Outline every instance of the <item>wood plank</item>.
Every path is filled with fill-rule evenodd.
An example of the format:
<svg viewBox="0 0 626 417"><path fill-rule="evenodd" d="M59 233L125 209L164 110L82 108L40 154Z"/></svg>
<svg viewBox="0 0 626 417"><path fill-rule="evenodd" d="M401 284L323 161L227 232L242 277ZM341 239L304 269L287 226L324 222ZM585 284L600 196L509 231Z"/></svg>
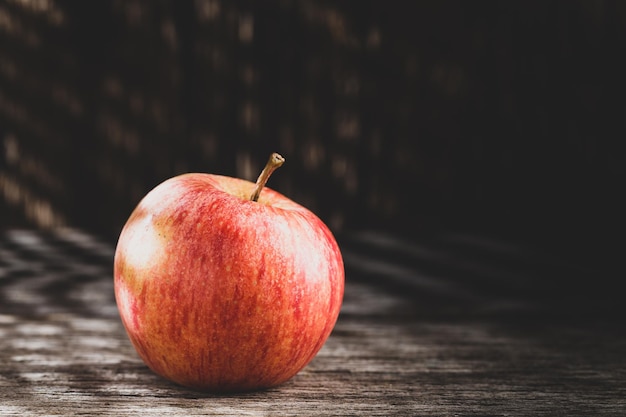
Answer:
<svg viewBox="0 0 626 417"><path fill-rule="evenodd" d="M422 299L414 292L393 290L356 276L356 265L350 265L343 311L330 339L312 363L286 385L265 391L236 395L215 395L183 389L158 377L144 366L129 343L118 317L113 298L110 265L112 247L76 230L52 235L24 230L3 234L0 243L0 416L32 416L111 415L120 416L165 415L177 416L218 415L254 416L351 415L385 416L394 415L584 415L607 416L626 415L626 334L623 322L616 318L546 316L540 318L524 309L513 315L509 309L497 310L497 299L488 310L476 310L476 306L468 302L455 310L456 297L445 294L437 296L425 290Z"/></svg>

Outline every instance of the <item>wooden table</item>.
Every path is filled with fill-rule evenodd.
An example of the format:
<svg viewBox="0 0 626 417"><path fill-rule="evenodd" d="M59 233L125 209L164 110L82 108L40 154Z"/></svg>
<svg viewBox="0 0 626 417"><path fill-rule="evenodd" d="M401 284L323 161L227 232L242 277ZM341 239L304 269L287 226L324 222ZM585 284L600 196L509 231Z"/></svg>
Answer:
<svg viewBox="0 0 626 417"><path fill-rule="evenodd" d="M317 357L294 379L275 389L241 395L213 395L180 388L154 375L138 358L121 326L113 296L111 268L114 247L76 229L45 233L28 230L12 230L0 234L0 416L37 416L108 415L115 416L278 415L322 415L391 416L418 415L469 416L477 415L510 416L626 416L626 325L619 318L620 300L615 291L593 291L597 271L581 269L565 261L536 254L521 247L467 235L443 235L411 243L392 236L370 232L354 233L340 238L346 264L347 284L343 309L333 334Z"/></svg>

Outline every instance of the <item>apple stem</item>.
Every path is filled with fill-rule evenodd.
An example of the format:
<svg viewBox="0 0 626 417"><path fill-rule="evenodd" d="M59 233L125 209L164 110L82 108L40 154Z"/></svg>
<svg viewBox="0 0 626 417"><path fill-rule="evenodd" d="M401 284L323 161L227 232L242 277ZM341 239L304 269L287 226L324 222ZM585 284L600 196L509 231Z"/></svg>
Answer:
<svg viewBox="0 0 626 417"><path fill-rule="evenodd" d="M285 160L280 154L276 153L272 153L269 158L264 168L257 179L255 187L253 192L250 198L251 201L257 201L263 188L266 184L271 174L285 162Z"/></svg>

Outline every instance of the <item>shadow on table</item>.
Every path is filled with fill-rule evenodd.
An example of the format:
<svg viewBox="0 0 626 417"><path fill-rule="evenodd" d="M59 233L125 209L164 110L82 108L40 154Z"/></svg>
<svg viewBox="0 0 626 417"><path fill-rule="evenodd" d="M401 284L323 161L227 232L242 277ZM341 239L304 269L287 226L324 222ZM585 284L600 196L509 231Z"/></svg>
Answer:
<svg viewBox="0 0 626 417"><path fill-rule="evenodd" d="M374 311L373 304L384 305L385 314L409 314L415 318L462 317L518 318L557 317L616 317L621 307L621 293L618 289L619 278L624 276L623 269L616 268L617 262L596 262L596 258L584 259L580 256L562 256L530 246L469 234L439 234L414 240L403 239L393 235L371 231L361 231L338 236L346 268L346 308L356 307L361 315ZM0 302L4 310L17 314L33 315L71 312L86 317L108 316L117 317L112 285L113 246L74 229L51 234L22 230L4 233L0 246ZM358 293L359 284L365 291L361 291L362 299Z"/></svg>
<svg viewBox="0 0 626 417"><path fill-rule="evenodd" d="M107 243L90 234L77 230L65 229L54 232L44 232L27 229L4 231L0 236L0 299L1 313L17 315L23 317L48 316L58 314L68 314L84 317L118 317L113 294L112 266L113 248Z"/></svg>
<svg viewBox="0 0 626 417"><path fill-rule="evenodd" d="M545 248L470 234L454 233L441 234L414 241L372 231L361 231L338 236L344 257L347 281L364 282L411 300L408 304L413 314L420 316L477 316L530 318L545 317L579 318L584 317L612 317L621 308L620 293L618 289L620 274L615 260L602 260L595 256L586 258L577 252L561 252L557 254Z"/></svg>

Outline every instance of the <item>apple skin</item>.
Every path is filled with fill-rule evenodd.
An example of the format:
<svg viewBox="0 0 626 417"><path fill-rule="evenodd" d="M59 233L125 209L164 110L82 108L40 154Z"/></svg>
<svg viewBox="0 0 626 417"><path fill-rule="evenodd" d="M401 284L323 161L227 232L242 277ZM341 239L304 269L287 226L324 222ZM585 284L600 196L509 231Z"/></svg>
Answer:
<svg viewBox="0 0 626 417"><path fill-rule="evenodd" d="M329 228L312 212L270 188L264 188L257 203L248 199L255 185L243 179L210 174L189 173L166 180L147 194L133 212L121 232L114 257L114 286L117 305L125 329L138 354L149 368L166 379L197 390L219 392L248 391L273 387L290 379L311 361L329 337L338 317L344 294L344 265L339 247Z"/></svg>

